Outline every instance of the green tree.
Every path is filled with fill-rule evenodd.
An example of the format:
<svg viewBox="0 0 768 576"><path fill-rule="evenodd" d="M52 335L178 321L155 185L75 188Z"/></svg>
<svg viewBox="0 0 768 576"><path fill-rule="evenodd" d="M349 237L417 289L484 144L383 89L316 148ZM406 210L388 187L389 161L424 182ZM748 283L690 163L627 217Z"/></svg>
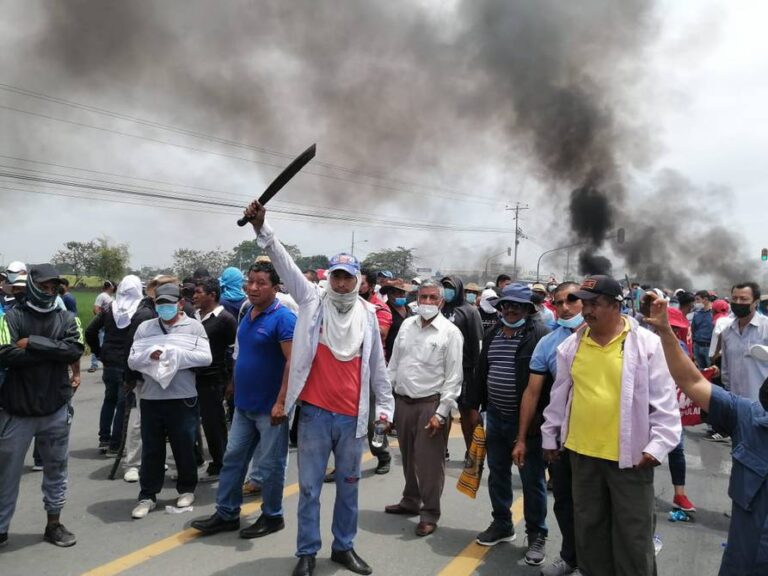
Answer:
<svg viewBox="0 0 768 576"><path fill-rule="evenodd" d="M206 252L198 250L186 249L177 249L173 255L173 263L172 267L175 274L181 279L192 276L193 272L198 268L202 267L207 269L212 277L218 277L222 271L232 260L232 252L221 250L214 250Z"/></svg>
<svg viewBox="0 0 768 576"><path fill-rule="evenodd" d="M130 256L129 250L127 244L121 244L111 245L107 237L102 237L96 243L96 249L93 262L92 273L103 280L111 280L118 283L123 276L127 267Z"/></svg>
<svg viewBox="0 0 768 576"><path fill-rule="evenodd" d="M95 263L97 255L98 246L95 241L84 242L72 241L64 243L64 248L56 252L52 259L53 264L64 267L75 276L75 280L74 284L78 285L83 277L92 273Z"/></svg>
<svg viewBox="0 0 768 576"><path fill-rule="evenodd" d="M301 257L295 260L298 267L303 271L309 269L315 270L318 269L327 269L329 265L328 257L324 255L315 255L313 256L307 256Z"/></svg>
<svg viewBox="0 0 768 576"><path fill-rule="evenodd" d="M234 247L227 265L241 268L239 269L246 270L255 262L256 258L265 254L264 250L259 247L255 239L244 241ZM298 245L282 244L297 264L302 257Z"/></svg>
<svg viewBox="0 0 768 576"><path fill-rule="evenodd" d="M362 267L377 271L387 270L392 272L395 277L403 278L407 278L415 275L414 268L414 260L413 249L406 248L399 246L395 249L387 249L377 252L370 253L362 263Z"/></svg>

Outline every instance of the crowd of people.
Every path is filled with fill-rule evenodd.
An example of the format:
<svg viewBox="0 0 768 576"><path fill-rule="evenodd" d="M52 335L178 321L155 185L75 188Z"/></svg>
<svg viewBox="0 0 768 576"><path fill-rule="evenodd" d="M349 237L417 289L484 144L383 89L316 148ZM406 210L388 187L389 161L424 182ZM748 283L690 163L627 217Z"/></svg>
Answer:
<svg viewBox="0 0 768 576"><path fill-rule="evenodd" d="M62 548L76 544L76 537L59 521L67 490L68 444L73 395L80 384L80 358L87 344L92 352L89 373L101 362L104 387L97 446L103 454L122 459L124 481L138 483L138 497L130 516L141 521L154 509L167 475L166 445L172 449L178 508L192 506L198 481L218 481L215 513L191 523L203 535L236 530L241 538L260 538L284 529L283 493L290 445L296 446L299 490L295 576L312 575L321 548L320 497L324 482L336 483L330 559L360 575L373 570L355 550L361 461L366 444L377 461L375 473L388 474L392 458L386 437L396 433L404 475L401 499L382 508L388 514L419 517L414 533L423 538L438 530L451 424L458 414L468 469L477 427L484 429L491 521L475 540L484 547L514 540L512 473L517 466L522 482L526 564L541 567L541 575L656 575L654 469L668 457L675 509L691 514L697 510L685 490L686 469L680 406L689 399L701 410L709 441L732 443L731 524L720 575L768 574L768 300L754 282L737 282L725 299L708 290L690 292L638 284L627 286L606 275L591 275L579 282L521 283L504 274L482 287L455 277L403 280L386 271L365 270L351 253L332 256L328 270L299 270L266 221L264 208L255 201L245 210L264 254L246 272L229 267L217 278L200 268L189 278L158 276L145 283L131 274L115 284L106 281L94 305L94 318L83 331L67 281L49 264L30 266L14 261L3 273L0 327L0 547L7 542L26 454L33 442L35 465L43 474L43 502L48 519L44 539ZM548 480L563 544L547 563ZM252 525L240 528L243 498L261 493L261 514Z"/></svg>

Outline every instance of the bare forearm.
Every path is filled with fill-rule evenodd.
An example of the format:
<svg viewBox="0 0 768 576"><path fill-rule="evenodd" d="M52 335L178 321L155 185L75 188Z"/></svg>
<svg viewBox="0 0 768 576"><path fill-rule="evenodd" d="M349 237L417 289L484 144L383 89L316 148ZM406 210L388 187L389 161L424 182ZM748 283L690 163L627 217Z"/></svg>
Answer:
<svg viewBox="0 0 768 576"><path fill-rule="evenodd" d="M669 371L676 384L690 399L704 410L708 412L711 395L711 384L704 378L691 360L685 354L682 350L676 336L670 329L659 331L665 357Z"/></svg>

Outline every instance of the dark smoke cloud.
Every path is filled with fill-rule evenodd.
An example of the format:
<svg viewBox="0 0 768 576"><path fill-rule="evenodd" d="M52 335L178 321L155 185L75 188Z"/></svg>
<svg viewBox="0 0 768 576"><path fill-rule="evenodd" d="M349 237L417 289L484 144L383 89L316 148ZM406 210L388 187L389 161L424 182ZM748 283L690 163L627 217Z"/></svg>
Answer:
<svg viewBox="0 0 768 576"><path fill-rule="evenodd" d="M186 0L112 2L74 1L37 3L46 24L25 39L29 66L44 71L58 96L96 94L101 104L112 102L121 110L238 141L265 143L274 150L297 151L318 139L327 161L419 179L424 173L451 178L464 171L467 179L440 183L464 188L472 179L474 167L492 164L500 171L527 165L545 189L556 191L538 206L570 220L571 232L563 242L585 241L579 262L582 274L612 270L602 241L616 226L626 226L628 243L618 249L632 275L665 284L682 282L691 274L714 274L718 279L739 277L738 238L712 218L683 223L665 208L659 218L648 214L648 202L638 202L627 173L648 169L656 149L634 89L644 75L645 55L659 28L654 2L643 0L583 0L460 0L453 15L442 4L297 0L234 1L223 3ZM324 203L369 209L388 203L407 214L412 198L405 192L349 193L350 185L314 184ZM653 196L653 203L668 203L673 192L678 215L692 215L698 191L667 173Z"/></svg>

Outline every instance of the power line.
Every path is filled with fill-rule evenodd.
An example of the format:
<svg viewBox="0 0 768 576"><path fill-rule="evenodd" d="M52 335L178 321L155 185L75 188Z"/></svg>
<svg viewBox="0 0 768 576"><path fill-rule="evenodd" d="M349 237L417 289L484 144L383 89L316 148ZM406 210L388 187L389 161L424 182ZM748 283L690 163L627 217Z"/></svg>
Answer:
<svg viewBox="0 0 768 576"><path fill-rule="evenodd" d="M210 141L233 147L250 150L284 159L292 159L295 155L264 147L215 136L201 132L138 117L87 104L82 103L8 84L0 83L0 89L21 95L91 112L182 135ZM389 177L382 174L355 169L332 163L315 161L315 165L330 169L374 179L388 181L401 185L446 192L452 194L465 195L460 190L430 185ZM490 201L494 198L487 197Z"/></svg>
<svg viewBox="0 0 768 576"><path fill-rule="evenodd" d="M155 192L142 191L92 184L86 184L57 179L21 174L0 171L0 177L23 181L50 184L94 191L131 195L151 199L169 200L197 204L230 208L242 210L242 205L221 201L216 202L194 198L174 196ZM332 218L341 221L367 224L375 227L441 231L503 233L507 230L494 228L478 228L421 222L404 222L398 223L391 221L329 213L315 213L303 211L276 209L272 208L271 212L309 218L320 219Z"/></svg>
<svg viewBox="0 0 768 576"><path fill-rule="evenodd" d="M285 166L266 161L214 151L183 144L171 142L156 138L149 137L77 121L67 119L6 105L0 103L0 108L14 112L76 126L114 134L125 137L143 140L154 143L178 148L190 151L213 155L270 167L281 169ZM301 173L322 178L360 185L364 185L383 190L441 198L456 201L471 202L475 204L483 204L497 207L501 203L488 197L473 195L465 195L461 193L451 196L444 194L425 192L418 192L394 186L373 182L362 182L333 174L326 174L309 169L305 169Z"/></svg>

